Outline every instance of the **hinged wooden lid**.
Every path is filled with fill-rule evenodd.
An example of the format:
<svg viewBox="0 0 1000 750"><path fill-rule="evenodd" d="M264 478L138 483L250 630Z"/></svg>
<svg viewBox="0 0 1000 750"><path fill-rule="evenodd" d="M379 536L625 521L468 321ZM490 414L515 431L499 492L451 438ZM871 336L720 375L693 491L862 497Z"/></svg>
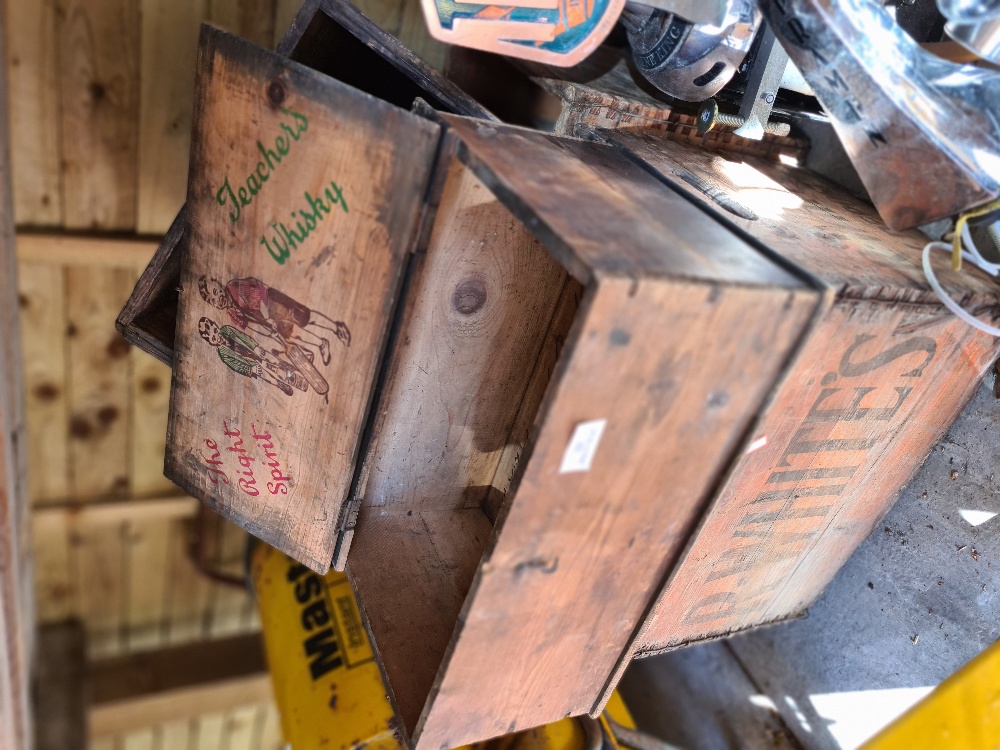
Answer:
<svg viewBox="0 0 1000 750"><path fill-rule="evenodd" d="M189 247L182 272L176 351L165 473L171 480L264 540L320 572L330 568L342 506L350 488L360 440L405 261L416 234L439 137L439 126L211 27L203 27L199 56L188 202Z"/></svg>

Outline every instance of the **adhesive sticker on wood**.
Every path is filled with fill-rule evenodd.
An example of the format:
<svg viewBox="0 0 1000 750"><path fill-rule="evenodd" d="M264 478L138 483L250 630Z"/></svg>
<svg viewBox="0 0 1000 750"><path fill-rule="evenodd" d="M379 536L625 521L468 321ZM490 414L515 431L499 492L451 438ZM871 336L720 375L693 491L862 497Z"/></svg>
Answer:
<svg viewBox="0 0 1000 750"><path fill-rule="evenodd" d="M577 424L565 451L560 467L559 473L585 472L590 470L594 458L607 423L607 419L594 419Z"/></svg>

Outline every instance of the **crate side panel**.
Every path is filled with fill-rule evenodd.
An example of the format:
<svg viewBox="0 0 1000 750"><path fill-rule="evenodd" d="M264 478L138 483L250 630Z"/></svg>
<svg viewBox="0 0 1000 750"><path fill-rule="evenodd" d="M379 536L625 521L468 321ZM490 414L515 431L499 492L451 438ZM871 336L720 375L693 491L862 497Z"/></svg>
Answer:
<svg viewBox="0 0 1000 750"><path fill-rule="evenodd" d="M498 522L496 543L485 557L415 740L417 748L455 746L593 710L715 483L817 307L819 295L812 292L606 278L585 305L585 317L563 355L558 383L552 385L537 424L540 431L512 500ZM606 420L586 470L586 441L577 436L596 420Z"/></svg>
<svg viewBox="0 0 1000 750"><path fill-rule="evenodd" d="M655 651L739 630L797 613L816 598L838 569L892 505L895 496L963 406L997 354L997 343L957 320L939 319L934 310L857 301L837 303L817 328L758 427L756 437L767 444L742 458L710 510L703 526L666 587L639 645L639 652Z"/></svg>

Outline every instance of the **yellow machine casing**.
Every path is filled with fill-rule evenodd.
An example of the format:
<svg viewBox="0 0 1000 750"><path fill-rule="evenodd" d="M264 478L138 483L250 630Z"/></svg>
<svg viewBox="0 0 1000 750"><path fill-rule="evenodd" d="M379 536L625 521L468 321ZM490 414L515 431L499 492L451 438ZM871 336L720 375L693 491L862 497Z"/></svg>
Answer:
<svg viewBox="0 0 1000 750"><path fill-rule="evenodd" d="M258 602L268 663L285 741L296 750L404 750L396 728L396 718L347 576L332 570L325 576L320 576L268 545L256 544L251 556L251 575ZM592 741L580 720L567 718L535 729L517 733L472 746L468 750L521 750L587 750ZM613 694L600 724L606 748L620 750L607 719L630 729L635 724L617 693Z"/></svg>

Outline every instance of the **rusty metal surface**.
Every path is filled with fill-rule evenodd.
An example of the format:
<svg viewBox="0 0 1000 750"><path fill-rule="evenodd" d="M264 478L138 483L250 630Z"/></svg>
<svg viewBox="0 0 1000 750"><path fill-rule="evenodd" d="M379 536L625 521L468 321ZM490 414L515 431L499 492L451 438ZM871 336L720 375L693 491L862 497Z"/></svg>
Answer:
<svg viewBox="0 0 1000 750"><path fill-rule="evenodd" d="M1000 186L1000 72L949 62L919 48L879 4L866 0L761 0L760 6L771 27L832 118L836 131L884 221L894 229L908 228L954 214L997 197Z"/></svg>

